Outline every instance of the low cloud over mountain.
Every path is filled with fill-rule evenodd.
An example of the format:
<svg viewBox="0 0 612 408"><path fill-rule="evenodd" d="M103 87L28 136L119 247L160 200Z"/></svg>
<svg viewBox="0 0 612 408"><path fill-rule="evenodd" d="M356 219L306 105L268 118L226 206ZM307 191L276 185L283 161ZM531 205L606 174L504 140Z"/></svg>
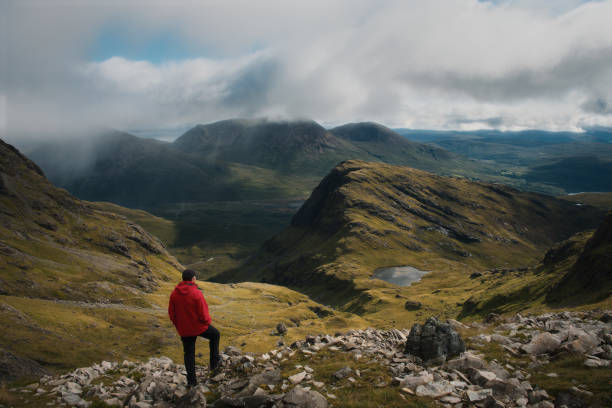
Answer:
<svg viewBox="0 0 612 408"><path fill-rule="evenodd" d="M473 127L571 129L593 125L611 126L610 101L601 96L612 93L612 29L608 21L612 11L612 1L537 2L454 0L379 2L359 1L286 3L264 2L183 3L170 7L157 3L140 9L140 2L105 3L85 2L77 6L56 2L7 1L0 6L7 41L1 43L0 131L10 138L35 131L65 132L75 127L103 125L126 130L147 127L166 128L227 117L314 118L329 125L370 119L396 127L469 129Z"/></svg>

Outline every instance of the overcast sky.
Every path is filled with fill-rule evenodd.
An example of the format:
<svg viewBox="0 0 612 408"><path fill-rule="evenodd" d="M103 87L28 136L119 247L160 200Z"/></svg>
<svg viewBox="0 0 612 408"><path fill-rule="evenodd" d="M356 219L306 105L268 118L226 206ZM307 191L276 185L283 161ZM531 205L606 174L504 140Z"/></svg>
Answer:
<svg viewBox="0 0 612 408"><path fill-rule="evenodd" d="M439 129L473 129L477 128L574 130L593 125L612 126L612 1L563 0L465 0L227 1L147 1L111 0L79 1L49 0L1 0L0 5L0 136L12 138L35 133L63 132L97 126L171 134L187 126L234 117L311 118L327 126L356 121L377 121L392 127Z"/></svg>

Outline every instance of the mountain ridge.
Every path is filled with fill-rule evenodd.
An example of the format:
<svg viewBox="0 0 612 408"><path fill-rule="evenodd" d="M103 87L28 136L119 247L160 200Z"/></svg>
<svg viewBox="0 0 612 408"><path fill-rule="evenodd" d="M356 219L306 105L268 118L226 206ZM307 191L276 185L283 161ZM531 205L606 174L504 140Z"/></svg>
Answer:
<svg viewBox="0 0 612 408"><path fill-rule="evenodd" d="M340 280L347 287L354 285L358 291L376 284L370 278L374 269L388 266L409 265L425 270L435 267L445 269L453 265L464 268L467 274L489 268L501 267L520 258L525 266L537 260L549 246L588 226L594 227L603 216L603 211L580 206L543 195L522 192L503 186L438 176L418 170L385 164L348 161L340 164L326 176L294 216L290 226L283 232L265 243L260 251L238 271L229 272L213 278L218 281L262 279L304 289L313 296L324 284L316 285L317 280ZM309 284L318 286L316 290L308 290ZM332 292L341 286L336 284Z"/></svg>

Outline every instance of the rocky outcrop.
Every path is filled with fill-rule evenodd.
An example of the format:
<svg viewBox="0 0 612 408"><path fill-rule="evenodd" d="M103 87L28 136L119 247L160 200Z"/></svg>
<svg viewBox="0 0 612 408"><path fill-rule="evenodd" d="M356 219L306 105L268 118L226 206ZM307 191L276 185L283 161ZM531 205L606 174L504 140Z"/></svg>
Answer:
<svg viewBox="0 0 612 408"><path fill-rule="evenodd" d="M562 312L560 313L549 313L533 317L524 317L519 314L515 315L511 321L502 322L498 327L509 333L509 335L496 334L475 336L472 340L484 343L492 342L500 344L506 350L512 354L517 355L521 353L541 357L540 363L545 362L550 358L559 354L566 353L580 354L584 356L586 367L605 367L612 366L612 322L608 321L604 312L596 320L597 312L588 312L578 313Z"/></svg>
<svg viewBox="0 0 612 408"><path fill-rule="evenodd" d="M405 352L418 357L427 362L443 362L449 357L457 355L465 350L465 346L462 339L450 324L446 323L441 323L434 317L429 317L424 325L416 324L413 326L406 342Z"/></svg>
<svg viewBox="0 0 612 408"><path fill-rule="evenodd" d="M7 382L22 377L37 377L48 374L48 371L35 361L26 358L20 357L6 350L0 348L0 382Z"/></svg>
<svg viewBox="0 0 612 408"><path fill-rule="evenodd" d="M611 322L595 320L595 314L561 313L527 317L517 315L510 319L500 317L493 328L494 334L481 334L470 339L472 344L498 342L510 353L541 352L545 354L530 354L530 367L503 364L495 360L489 361L476 350L468 350L438 366L424 365L420 358L404 351L412 333L407 330L352 330L343 334L308 336L304 339L260 355L245 353L235 347L227 347L221 355L223 362L221 371L211 376L206 367L196 366L200 386L187 389L184 367L164 357L151 359L145 363L124 362L120 363L103 362L56 377L47 376L15 392L55 398L57 404L85 407L96 399L111 405L139 408L181 406L186 407L298 407L325 408L331 405L342 406L342 402L335 394L339 390L357 387L384 387L407 398L413 395L435 399L447 407L548 408L554 406L553 399L570 402L570 406L588 406L588 398L593 395L581 385L553 396L530 382L530 369L547 363L548 355L570 346L574 350L590 350L586 361L609 361L609 351L612 344ZM306 365L304 361L314 360L319 355L326 360L338 358L342 361L364 361L370 366L376 364L386 368L390 379L364 384L356 380L363 375L358 369L345 366L332 373L322 374L317 366ZM557 348L531 349L528 345L538 345L550 335L563 337ZM421 327L420 333L426 332L448 334L446 328L436 331L443 323L428 318L428 323ZM112 382L99 382L101 376L113 378ZM483 326L477 323L471 325L472 330ZM299 357L301 364L292 363ZM291 372L283 373L288 366Z"/></svg>

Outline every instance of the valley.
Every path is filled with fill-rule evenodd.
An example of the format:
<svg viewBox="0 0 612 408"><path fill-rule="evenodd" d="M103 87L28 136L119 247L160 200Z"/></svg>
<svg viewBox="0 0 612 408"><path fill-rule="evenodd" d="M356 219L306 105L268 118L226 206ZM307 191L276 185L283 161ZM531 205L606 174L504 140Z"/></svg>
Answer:
<svg viewBox="0 0 612 408"><path fill-rule="evenodd" d="M444 175L501 183L523 190L558 195L582 185L585 190L609 191L606 164L612 156L605 130L592 130L584 135L566 132L440 132L392 130L376 123L354 123L326 129L314 121L279 121L232 119L193 127L172 143L140 138L123 132L103 132L84 138L33 140L22 143L24 151L40 165L51 181L82 199L109 202L133 208L143 209L174 224L177 235L170 240L162 239L182 263L210 276L238 266L265 241L289 226L292 215L324 176L340 161L354 159L408 166ZM580 179L558 183L568 171ZM66 162L63 157L75 157ZM590 155L596 159L582 159Z"/></svg>
<svg viewBox="0 0 612 408"><path fill-rule="evenodd" d="M5 356L0 368L5 378L57 373L97 361L145 360L152 356L166 356L181 362L180 341L166 315L167 298L185 266L199 270L199 285L205 294L225 346L234 346L251 353L266 352L282 340L285 345L315 333L345 332L370 326L382 329L406 328L433 315L476 325L493 314L540 313L558 310L612 309L609 262L604 258L609 251L609 193L586 193L554 197L475 180L464 176L442 176L414 168L352 159L338 164L319 181L309 197L295 188L317 180L313 173L294 185L297 175L279 170L253 170L250 163L224 167L244 170L241 177L231 179L255 186L252 192L231 201L232 195L205 201L173 201L167 197L146 211L109 202L82 201L47 181L41 169L11 146L2 144L1 186L2 280L0 324L7 328L0 335L0 346ZM375 271L390 267L408 267L411 275L398 285L374 277ZM361 144L362 132L349 139ZM280 336L277 327L281 322L287 330ZM276 182L284 191L271 193ZM230 191L232 187L218 185L218 191ZM29 344L26 350L14 344Z"/></svg>

